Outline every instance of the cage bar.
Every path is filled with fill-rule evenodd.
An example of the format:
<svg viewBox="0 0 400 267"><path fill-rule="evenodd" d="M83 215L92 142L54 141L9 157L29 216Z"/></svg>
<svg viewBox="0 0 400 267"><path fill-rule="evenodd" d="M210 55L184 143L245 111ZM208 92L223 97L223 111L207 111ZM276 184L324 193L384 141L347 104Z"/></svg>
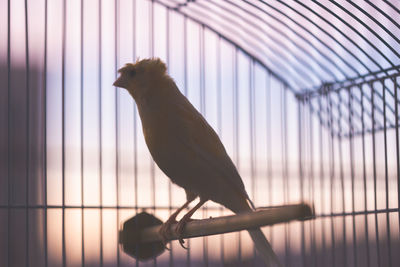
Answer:
<svg viewBox="0 0 400 267"><path fill-rule="evenodd" d="M399 247L400 215L399 89L400 67L399 8L391 2L312 1L307 5L300 1L245 1L124 0L56 1L6 0L0 2L0 79L6 81L0 87L0 158L0 265L11 266L95 265L106 266L143 265L118 248L118 229L129 216L146 211L165 220L184 200L184 194L171 182L157 183L166 178L146 152L135 103L120 90L111 86L119 68L129 61L153 56L165 59L170 74L178 86L213 126L239 170L250 196L258 207L269 207L296 201L315 203L315 216L311 221L286 223L262 228L282 262L289 266L398 266L400 258L395 252ZM240 265L262 266L246 234L236 233L188 241L189 250L185 251L176 246L158 258L153 257L145 266ZM208 202L206 207L195 216L202 217L227 215L230 211ZM77 230L78 238L72 238L71 229ZM71 214L76 215L76 224L71 225ZM97 25L94 35L88 25ZM93 119L95 128L85 123Z"/></svg>

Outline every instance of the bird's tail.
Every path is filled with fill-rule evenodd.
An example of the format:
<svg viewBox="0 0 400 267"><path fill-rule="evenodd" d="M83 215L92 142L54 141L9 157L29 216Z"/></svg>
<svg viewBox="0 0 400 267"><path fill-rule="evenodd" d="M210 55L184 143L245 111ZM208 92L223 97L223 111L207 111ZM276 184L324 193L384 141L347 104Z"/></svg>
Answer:
<svg viewBox="0 0 400 267"><path fill-rule="evenodd" d="M282 266L279 261L270 244L264 235L260 228L256 229L248 230L248 231L254 243L259 254L262 258L267 267L272 267L277 266L282 267Z"/></svg>
<svg viewBox="0 0 400 267"><path fill-rule="evenodd" d="M274 252L270 244L263 233L260 228L255 229L249 229L248 231L252 239L259 254L263 260L266 266L271 267L282 267L279 261L277 256ZM238 213L247 212L255 210L254 205L248 197L245 199L236 198L235 203L231 202L229 207L233 212Z"/></svg>

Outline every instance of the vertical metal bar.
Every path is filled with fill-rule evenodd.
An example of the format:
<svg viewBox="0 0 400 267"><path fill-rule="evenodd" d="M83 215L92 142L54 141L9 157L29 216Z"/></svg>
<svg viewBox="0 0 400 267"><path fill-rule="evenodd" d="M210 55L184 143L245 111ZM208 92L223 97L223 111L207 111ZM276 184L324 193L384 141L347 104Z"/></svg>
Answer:
<svg viewBox="0 0 400 267"><path fill-rule="evenodd" d="M355 188L354 181L355 177L354 170L354 151L353 136L354 130L352 116L353 116L352 95L351 89L349 86L348 91L348 107L349 115L348 113L349 131L349 150L350 162L351 184L351 188L352 194L351 192L352 204L352 211L353 213L352 218L353 244L353 248L354 266L357 266L357 256L356 237L356 233L355 214L354 216L355 208Z"/></svg>
<svg viewBox="0 0 400 267"><path fill-rule="evenodd" d="M149 35L149 48L150 56L153 57L154 55L154 18L154 2L155 1L151 0L149 4L149 26L150 30Z"/></svg>
<svg viewBox="0 0 400 267"><path fill-rule="evenodd" d="M333 124L332 103L330 93L328 93L326 97L328 102L327 109L327 113L329 116L329 126L330 136L329 140L330 144L329 143L330 167L330 204L331 220L331 224L332 254L332 266L336 266L336 254L335 250L336 248L335 243L334 220L332 214L333 216L333 200L334 202L333 194L334 178L335 174L335 170L334 166L335 166L334 160L335 156L334 149L334 128Z"/></svg>
<svg viewBox="0 0 400 267"><path fill-rule="evenodd" d="M233 72L234 91L233 98L233 114L234 136L234 156L237 169L240 169L240 159L239 136L238 113L238 109L239 105L238 100L238 48L236 45L233 50L233 65L234 65L232 70ZM241 247L241 236L239 232L238 235L238 258L239 262L242 262Z"/></svg>
<svg viewBox="0 0 400 267"><path fill-rule="evenodd" d="M134 195L135 209L135 213L138 214L138 166L137 159L138 161L137 134L137 112L136 103L137 102L133 101L133 143L134 147L133 152L133 156L134 170L133 168L134 174L133 172L134 180ZM137 61L136 60L136 1L132 1L132 5L133 23L132 27L133 33L132 32L133 38L133 62ZM139 265L139 260L135 259L135 266L138 267ZM136 245L136 250L139 251L139 245Z"/></svg>
<svg viewBox="0 0 400 267"><path fill-rule="evenodd" d="M119 91L115 87L115 135L116 141L115 146L116 144L115 158L116 162L115 166L116 184L116 209L117 207L116 224L119 228ZM115 21L114 30L115 60L115 78L117 78L117 73L119 61L119 51L118 47L119 43L118 42L119 34L118 30L119 26L118 22L119 18L119 0L114 0L114 11ZM119 246L117 246L117 266L120 266L120 253Z"/></svg>
<svg viewBox="0 0 400 267"><path fill-rule="evenodd" d="M362 141L362 157L363 179L364 201L364 211L367 211L367 186L366 175L367 177L366 170L366 165L365 144L365 129L364 112L365 114L364 105L364 92L362 86L360 85L359 87L361 95L361 115L362 131L361 135ZM370 267L369 239L368 220L368 216L366 213L364 218L365 228L365 235L367 254L366 253L367 259L367 267Z"/></svg>
<svg viewBox="0 0 400 267"><path fill-rule="evenodd" d="M201 25L199 32L199 37L200 45L199 43L200 48L199 59L200 64L199 68L200 80L200 109L201 113L205 116L206 115L205 104L205 70L204 66L205 62L204 51L205 50L204 43L204 25Z"/></svg>
<svg viewBox="0 0 400 267"><path fill-rule="evenodd" d="M313 187L314 189L313 172L312 174L313 169L312 156L311 158L312 153L311 148L312 150L312 139L309 138L312 136L311 119L312 121L311 115L311 111L308 107L310 106L310 100L307 98L305 98L303 104L304 121L306 122L304 125L304 144L305 142L304 153L306 154L304 158L305 160L303 163L306 170L305 175L308 184L306 188L308 188L307 197L310 201L314 200L313 196L314 194ZM314 238L312 225L313 226L311 221L306 224L302 222L302 226L304 234L304 248L305 252L304 257L304 262L306 265L309 260L308 266L313 266L313 259L314 253L313 249L314 241L313 243ZM309 248L307 252L306 250L307 248L305 243L306 241L306 235L305 231L307 225L309 240Z"/></svg>
<svg viewBox="0 0 400 267"><path fill-rule="evenodd" d="M282 165L283 163L282 169L283 183L284 199L284 203L287 204L288 200L289 191L288 187L288 170L287 141L288 137L287 132L287 117L286 88L282 85L281 92L281 130L283 138L282 141ZM290 251L290 232L289 224L286 222L284 227L285 233L285 265L290 266L292 257ZM301 135L300 131L301 127L300 120L299 121L299 133L298 131L299 137L299 152L300 150L301 143L300 141ZM299 109L297 114L301 114ZM298 107L300 110L300 101ZM301 189L302 191L302 184Z"/></svg>
<svg viewBox="0 0 400 267"><path fill-rule="evenodd" d="M217 68L217 120L218 134L222 139L222 89L221 68L221 37L222 36L218 35L217 43L216 50L217 48L216 54L217 63L216 61ZM220 235L220 246L221 252L220 250L221 263L223 266L224 262L224 235ZM221 204L219 211L220 209L220 214L222 217L223 213L223 208Z"/></svg>
<svg viewBox="0 0 400 267"><path fill-rule="evenodd" d="M343 160L343 140L342 140L344 133L343 134L342 123L342 112L341 108L342 104L342 98L340 92L337 93L338 97L338 111L339 115L338 122L338 137L339 147L338 145L339 153L339 171L341 187L342 199L342 211L340 212L344 213L345 211L345 204L344 181ZM345 216L342 216L343 236L342 235L343 243L344 266L347 266L347 255L346 234L346 227Z"/></svg>
<svg viewBox="0 0 400 267"><path fill-rule="evenodd" d="M184 88L184 93L186 97L187 95L187 83L188 85L187 78L187 18L188 17L184 16L184 21L183 25L184 29L183 35L184 49L184 83L185 87ZM170 34L166 35L169 36L169 35ZM169 21L168 22L169 24Z"/></svg>
<svg viewBox="0 0 400 267"><path fill-rule="evenodd" d="M134 124L133 128L134 134L133 138L134 148L134 156L133 154L134 160L134 184L135 204L135 210L136 214L137 214L139 210L138 203L138 153L137 148L138 144L137 139L137 131L138 133L137 126L137 121L138 114L137 116L137 111L134 103L133 108L133 121ZM135 265L139 267L139 260L135 260ZM139 245L137 245L137 250L139 250Z"/></svg>
<svg viewBox="0 0 400 267"><path fill-rule="evenodd" d="M99 46L99 52L98 56L99 60L98 72L99 78L98 76L99 90L99 111L98 109L99 115L99 190L100 196L99 200L100 206L100 267L104 266L103 265L103 189L102 184L103 186L103 182L102 151L103 147L102 142L102 129L103 131L102 122L102 78L101 80L102 74L102 1L100 0L98 1L99 9L99 14L98 12L99 19L98 24L99 22L99 34L98 38Z"/></svg>
<svg viewBox="0 0 400 267"><path fill-rule="evenodd" d="M375 135L375 108L374 97L375 91L372 83L369 83L369 84L371 91L371 105L372 111L371 109L372 123L372 145L373 167L374 189L374 207L375 223L375 227L377 247L377 253L378 265L380 265L380 251L379 230L378 224L377 207L377 185L376 164L376 156Z"/></svg>
<svg viewBox="0 0 400 267"><path fill-rule="evenodd" d="M44 203L45 207L44 212L44 245L45 267L49 266L48 265L48 248L47 225L47 204L48 206L47 199L47 0L45 0L44 6L45 10L44 33L44 73L43 77L44 97L44 154Z"/></svg>
<svg viewBox="0 0 400 267"><path fill-rule="evenodd" d="M80 140L81 144L80 149L81 181L81 263L83 267L85 264L84 227L85 220L84 201L84 148L85 144L84 135L84 87L83 83L84 77L84 33L84 1L82 0L80 2Z"/></svg>
<svg viewBox="0 0 400 267"><path fill-rule="evenodd" d="M311 121L310 101L307 96L303 101L303 109L304 131L303 135L304 137L304 155L305 153L303 164L305 169L304 173L307 183L305 187L308 191L304 193L306 198L313 203L313 190L312 192L313 184L312 164L311 149L312 145L311 144L312 140L310 138L312 131L311 125ZM307 224L302 223L302 227L304 230L304 238L302 242L304 241L304 248L305 252L304 256L304 262L306 265L308 261L308 266L313 266L313 261L312 257L313 253L313 231L311 222L307 222ZM306 243L310 246L307 249ZM308 233L306 235L306 229L308 229ZM306 236L310 237L307 241Z"/></svg>
<svg viewBox="0 0 400 267"><path fill-rule="evenodd" d="M254 204L256 201L256 170L257 168L255 160L256 160L255 141L256 141L255 134L255 110L254 112L255 106L254 98L255 96L255 63L253 58L251 57L249 67L249 76L250 74L249 83L249 106L250 138L250 163L251 181L252 197ZM255 265L256 253L255 246L253 246L253 265Z"/></svg>
<svg viewBox="0 0 400 267"><path fill-rule="evenodd" d="M324 148L322 134L322 127L323 123L322 116L320 116L319 131L319 148L320 167L319 165L320 173L320 185L321 197L320 202L321 200L321 211L322 213L326 213L325 208L325 204L324 189L325 183L324 174L325 176L324 169ZM322 243L323 261L323 265L325 265L326 255L326 250L325 229L325 221L321 221L322 228L322 233L321 231L322 239ZM318 97L318 111L322 113L322 110L321 97Z"/></svg>
<svg viewBox="0 0 400 267"><path fill-rule="evenodd" d="M150 27L149 36L149 44L150 56L153 57L154 55L154 4L153 0L149 2L149 29ZM156 186L155 179L155 164L152 158L152 157L149 158L150 162L150 166L151 188L151 200L152 212L154 215L155 211L156 196L155 189L155 184ZM157 266L157 258L155 255L153 258L153 266Z"/></svg>
<svg viewBox="0 0 400 267"><path fill-rule="evenodd" d="M386 194L385 198L386 206L386 218L387 236L388 252L388 256L389 266L392 266L391 254L391 250L390 223L390 218L388 210L389 208L389 192L388 171L388 161L387 148L388 150L387 143L387 123L386 104L387 106L386 99L386 89L384 80L381 80L382 86L383 109L384 125L384 144L385 176L385 188Z"/></svg>
<svg viewBox="0 0 400 267"><path fill-rule="evenodd" d="M311 100L307 98L308 104L307 102L309 109L308 108L309 122L309 146L310 152L309 150L310 156L310 174L309 174L311 182L311 203L315 203L315 185L314 164L314 135L313 120L311 104ZM312 264L313 266L317 266L316 243L315 224L315 220L310 221L311 235L311 254Z"/></svg>
<svg viewBox="0 0 400 267"><path fill-rule="evenodd" d="M132 12L133 16L132 21L133 25L132 23L133 45L132 49L133 57L133 62L137 61L136 60L136 1L132 1ZM167 10L167 17L168 15L168 8ZM168 50L167 52L167 59L168 57ZM135 101L133 101L133 102L135 106Z"/></svg>
<svg viewBox="0 0 400 267"><path fill-rule="evenodd" d="M11 162L10 164L11 156L11 151L10 147L11 143L11 111L10 107L11 101L11 87L10 83L11 73L11 24L10 26L11 18L11 0L8 0L7 13L8 13L7 18L8 22L7 35L7 64L8 68L7 72L8 86L8 96L7 94L8 99L7 104L8 102L8 129L7 140L8 146L7 144L8 171L7 188L8 186L7 213L7 262L9 266L11 261L11 254L11 245L10 247L11 241L11 208Z"/></svg>
<svg viewBox="0 0 400 267"><path fill-rule="evenodd" d="M267 166L267 171L268 189L267 187L268 195L268 199L269 205L272 205L272 181L273 177L272 162L272 137L271 130L272 132L271 113L272 113L271 108L272 103L271 100L272 81L272 77L271 73L268 72L266 76L266 100L265 98L266 104L266 129L267 127L266 136L266 142L267 148L266 146L267 160L266 164ZM270 237L269 237L271 244L273 241L273 230L271 226L270 229Z"/></svg>
<svg viewBox="0 0 400 267"><path fill-rule="evenodd" d="M25 180L26 186L26 194L25 207L26 205L25 213L26 219L25 224L26 222L25 228L26 232L25 255L25 262L27 267L29 267L29 207L28 209L29 201L29 184L30 162L30 140L29 136L30 118L29 114L30 104L30 92L29 88L30 72L29 67L30 69L29 58L29 39L28 16L28 2L29 1L25 0L25 7L24 5L25 11L25 54L26 76L26 100L27 98L26 105L26 122L27 120L26 128L27 126L26 133L26 149L27 147L26 156L26 182Z"/></svg>
<svg viewBox="0 0 400 267"><path fill-rule="evenodd" d="M233 117L233 122L234 132L233 130L234 138L234 159L238 169L240 168L239 150L238 137L239 133L238 126L238 74L238 54L238 48L235 46L233 50L233 66L232 70L233 76Z"/></svg>
<svg viewBox="0 0 400 267"><path fill-rule="evenodd" d="M299 167L300 189L300 193L301 201L305 200L304 199L304 180L303 161L302 162L303 155L303 148L302 144L303 140L303 133L302 135L304 121L303 118L304 116L302 110L302 106L303 102L302 101L298 101L298 128L299 156ZM305 252L305 239L304 226L304 222L302 222L301 225L301 241L302 245L301 248L301 252L302 262L303 266L308 266L306 265Z"/></svg>
<svg viewBox="0 0 400 267"><path fill-rule="evenodd" d="M169 67L170 59L170 50L169 52L170 46L170 11L171 10L167 9L166 18L166 35L167 57L167 64ZM168 206L169 216L171 215L172 211L172 183L168 178ZM174 266L173 255L173 248L172 243L170 243L169 264L169 266ZM187 256L187 263L190 262L190 239L187 240L188 245ZM186 58L184 59L185 83L184 87L185 93L186 96L186 86L187 88L186 79ZM186 31L184 31L184 43L186 40ZM184 17L184 26L186 21L186 17ZM186 48L185 46L184 51L186 54Z"/></svg>
<svg viewBox="0 0 400 267"><path fill-rule="evenodd" d="M62 63L62 263L63 267L67 266L66 265L66 258L65 223L65 56L66 26L66 0L63 0L62 28L62 60L61 65Z"/></svg>
<svg viewBox="0 0 400 267"><path fill-rule="evenodd" d="M148 39L149 37L149 49L150 57L154 57L154 46L153 42L154 38L154 28L153 17L154 13L153 6L153 1L150 1L149 4L148 9L149 15L148 17L149 21L148 21L150 29ZM154 215L155 209L155 169L154 162L151 157L149 158L150 162L150 176L151 196L151 206L152 212ZM156 265L156 257L153 257L153 265Z"/></svg>
<svg viewBox="0 0 400 267"><path fill-rule="evenodd" d="M199 32L200 48L199 58L200 64L199 68L200 74L200 110L204 117L205 115L206 117L205 95L206 91L205 90L205 46L204 39L205 41L204 25L201 25ZM208 250L208 237L203 237L203 257L204 265L207 266L209 265ZM206 218L207 216L208 210L207 205L203 205L203 217Z"/></svg>
<svg viewBox="0 0 400 267"><path fill-rule="evenodd" d="M397 184L398 204L398 210L400 207L400 158L399 137L399 111L398 104L399 106L398 93L398 89L397 78L396 76L393 80L394 86L394 91L395 111L395 118L396 138L396 155L397 161L396 159L397 165ZM400 227L400 212L398 213L399 219L399 229Z"/></svg>

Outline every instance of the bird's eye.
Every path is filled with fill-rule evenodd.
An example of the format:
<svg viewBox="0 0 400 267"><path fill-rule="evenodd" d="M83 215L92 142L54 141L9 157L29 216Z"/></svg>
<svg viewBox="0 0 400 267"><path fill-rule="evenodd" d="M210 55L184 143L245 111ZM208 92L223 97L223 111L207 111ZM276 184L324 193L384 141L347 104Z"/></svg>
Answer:
<svg viewBox="0 0 400 267"><path fill-rule="evenodd" d="M131 69L132 70L129 70L128 74L130 74L128 75L132 77L135 76L136 72L136 70L135 69Z"/></svg>

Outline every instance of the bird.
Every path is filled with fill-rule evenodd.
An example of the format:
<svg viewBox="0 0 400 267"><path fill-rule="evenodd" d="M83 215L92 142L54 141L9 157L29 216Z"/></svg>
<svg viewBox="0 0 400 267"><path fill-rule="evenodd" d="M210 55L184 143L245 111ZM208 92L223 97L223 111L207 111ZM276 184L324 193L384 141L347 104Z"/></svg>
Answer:
<svg viewBox="0 0 400 267"><path fill-rule="evenodd" d="M204 118L181 92L172 78L168 74L166 65L160 58L146 58L126 65L118 70L119 76L112 86L126 89L135 101L142 124L143 135L151 156L157 165L173 183L183 188L186 194L186 202L170 216L168 220L161 227L160 233L163 239L180 212L188 207L190 203L199 197L199 202L182 217L175 228L177 235L181 236L187 222L191 220L191 216L205 203L210 200L220 204L235 213L251 212L255 210L255 206L250 199L240 175L217 134ZM248 230L258 252L267 266L281 266L279 261L270 244L260 228ZM183 247L184 240L179 237L179 241Z"/></svg>

